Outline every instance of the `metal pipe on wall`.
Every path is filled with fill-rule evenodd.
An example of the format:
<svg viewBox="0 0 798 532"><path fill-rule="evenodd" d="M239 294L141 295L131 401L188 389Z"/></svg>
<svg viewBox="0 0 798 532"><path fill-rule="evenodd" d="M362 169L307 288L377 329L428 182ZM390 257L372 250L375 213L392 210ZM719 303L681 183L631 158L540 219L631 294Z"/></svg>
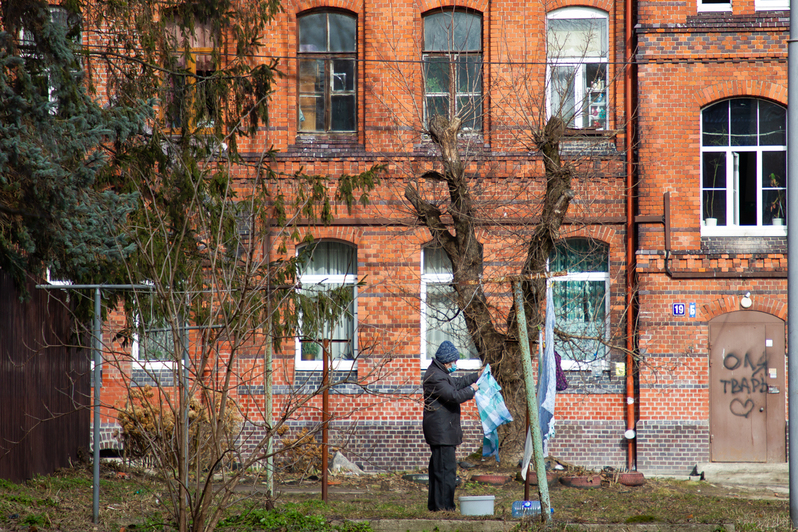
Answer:
<svg viewBox="0 0 798 532"><path fill-rule="evenodd" d="M626 162L626 235L625 239L626 249L626 352L626 389L625 393L626 411L627 469L636 470L635 443L636 439L635 422L634 361L633 355L635 346L633 320L635 265L634 233L635 229L634 212L634 138L635 132L634 127L632 97L633 89L633 56L634 52L633 0L624 0L625 42L624 102Z"/></svg>
<svg viewBox="0 0 798 532"><path fill-rule="evenodd" d="M788 183L787 188L788 206L798 206L798 185L794 185L790 182L798 177L798 135L792 134L798 130L798 84L798 42L798 16L790 16L790 33L788 43L788 132L787 146L788 162ZM789 443L798 442L798 356L794 357L788 354L788 383ZM788 263L788 349L798 345L798 322L792 319L792 314L789 310L798 309L798 279L797 275L798 261L794 256ZM790 517L793 527L798 527L798 452L790 451L788 460L789 470ZM798 249L798 218L794 213L788 216L787 247L789 256L793 250ZM798 13L798 0L790 0L790 14Z"/></svg>

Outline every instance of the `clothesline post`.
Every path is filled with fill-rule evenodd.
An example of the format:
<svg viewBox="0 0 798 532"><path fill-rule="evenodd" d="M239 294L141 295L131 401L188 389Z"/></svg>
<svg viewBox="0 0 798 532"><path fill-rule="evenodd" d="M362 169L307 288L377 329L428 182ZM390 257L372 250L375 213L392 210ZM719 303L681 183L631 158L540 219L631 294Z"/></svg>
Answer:
<svg viewBox="0 0 798 532"><path fill-rule="evenodd" d="M541 507L542 521L549 521L551 517L551 510L542 444L536 394L531 361L531 353L527 331L521 284L521 280L514 280L513 289L518 327L518 335L521 352L521 357L526 391L527 409L533 444L533 459L537 476Z"/></svg>

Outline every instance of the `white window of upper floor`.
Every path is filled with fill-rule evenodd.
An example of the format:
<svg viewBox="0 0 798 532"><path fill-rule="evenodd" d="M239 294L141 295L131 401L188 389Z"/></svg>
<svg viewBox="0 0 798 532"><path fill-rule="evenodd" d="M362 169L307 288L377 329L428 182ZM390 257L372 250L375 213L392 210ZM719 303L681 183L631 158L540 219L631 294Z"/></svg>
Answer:
<svg viewBox="0 0 798 532"><path fill-rule="evenodd" d="M787 194L786 108L776 103L754 98L736 98L717 102L702 110L701 134L701 234L706 236L786 236Z"/></svg>
<svg viewBox="0 0 798 532"><path fill-rule="evenodd" d="M561 8L547 14L547 116L560 116L570 128L606 129L608 113L608 64L609 60L608 13L590 8Z"/></svg>
<svg viewBox="0 0 798 532"><path fill-rule="evenodd" d="M307 258L301 267L300 274L301 293L305 298L300 313L300 332L295 345L295 368L302 370L320 370L323 366L323 346L326 340L334 369L352 369L357 355L357 249L348 243L333 241L316 241L299 251L307 254ZM337 289L342 289L348 297L343 298L340 290L337 297L322 297Z"/></svg>
<svg viewBox="0 0 798 532"><path fill-rule="evenodd" d="M26 62L29 73L34 77L42 80L40 84L42 90L47 90L47 96L52 105L50 109L51 114L58 114L58 91L60 83L54 76L58 74L39 52L35 32L23 27L19 33L20 54ZM81 46L81 20L79 15L70 12L62 6L51 5L47 8L49 12L49 20L45 21L44 26L38 31L46 31L59 33L63 32L69 44L76 49ZM45 27L49 23L49 28Z"/></svg>
<svg viewBox="0 0 798 532"><path fill-rule="evenodd" d="M467 329L464 316L457 302L457 295L452 285L453 271L451 262L442 247L427 246L422 249L421 294L421 367L426 368L434 356L440 344L447 340L453 343L460 353L461 357L457 364L459 369L474 369L482 366L475 345Z"/></svg>

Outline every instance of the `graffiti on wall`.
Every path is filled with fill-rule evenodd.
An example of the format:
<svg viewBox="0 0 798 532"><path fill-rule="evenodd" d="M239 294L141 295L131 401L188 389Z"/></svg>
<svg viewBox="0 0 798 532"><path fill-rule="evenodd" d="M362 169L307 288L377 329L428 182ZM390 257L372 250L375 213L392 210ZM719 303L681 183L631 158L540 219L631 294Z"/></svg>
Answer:
<svg viewBox="0 0 798 532"><path fill-rule="evenodd" d="M767 354L763 353L757 362L753 362L750 353L745 353L742 357L733 353L727 353L723 358L723 365L726 370L733 371L740 369L744 376L720 380L723 386L723 393L733 396L729 404L730 412L736 416L747 418L755 407L754 401L746 396L752 394L768 392L767 375Z"/></svg>

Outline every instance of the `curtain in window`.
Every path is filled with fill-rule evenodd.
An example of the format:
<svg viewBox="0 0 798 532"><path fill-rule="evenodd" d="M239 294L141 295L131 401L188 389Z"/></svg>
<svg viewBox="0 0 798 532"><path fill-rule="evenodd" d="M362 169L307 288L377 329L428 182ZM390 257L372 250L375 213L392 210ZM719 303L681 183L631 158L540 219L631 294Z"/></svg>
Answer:
<svg viewBox="0 0 798 532"><path fill-rule="evenodd" d="M309 258L302 268L301 276L303 293L312 297L313 293L328 292L345 287L348 294L346 308L328 308L324 306L334 304L331 300L324 298L317 298L315 311L320 315L328 315L333 311L340 315L335 322L325 322L320 325L315 342L302 342L302 360L322 360L322 355L319 343L325 339L331 340L329 347L333 359L353 360L354 355L355 305L355 278L357 271L356 248L344 243L324 241L312 244Z"/></svg>
<svg viewBox="0 0 798 532"><path fill-rule="evenodd" d="M558 328L572 337L563 340L558 338L555 344L555 349L566 359L587 362L603 358L606 353L606 348L599 340L605 338L605 325L606 313L605 309L606 285L605 281L566 281L552 283L554 302Z"/></svg>
<svg viewBox="0 0 798 532"><path fill-rule="evenodd" d="M589 57L602 57L607 55L606 45L608 41L607 34L607 19L595 19L550 19L548 31L548 53L550 57L570 57L574 58Z"/></svg>
<svg viewBox="0 0 798 532"><path fill-rule="evenodd" d="M466 326L464 317L456 301L456 292L449 282L432 282L426 281L426 311L425 315L426 335L426 353L427 359L432 359L439 345L445 340L449 340L457 347L462 359L478 358L477 352ZM428 276L437 276L439 280L451 279L452 271L451 262L442 248L425 248L424 254L423 275Z"/></svg>
<svg viewBox="0 0 798 532"><path fill-rule="evenodd" d="M567 338L555 338L555 348L563 359L586 362L603 359L608 351L601 341L606 338L607 318L606 306L608 293L609 250L607 244L584 238L572 238L558 243L551 259L549 269L553 272L566 272L566 277L554 277L551 281L552 295L557 322L557 328L567 334Z"/></svg>
<svg viewBox="0 0 798 532"><path fill-rule="evenodd" d="M349 302L345 308L340 307L335 309L340 315L334 323L328 322L321 323L315 342L307 342L303 343L302 351L304 360L322 360L321 345L322 340L330 340L329 349L333 359L353 360L354 356L353 340L354 336L354 287L342 284L325 283L308 286L303 286L303 292L307 295L311 295L315 292L326 292L343 287L348 286ZM319 305L323 305L322 300L317 300Z"/></svg>
<svg viewBox="0 0 798 532"><path fill-rule="evenodd" d="M311 256L307 263L302 268L302 275L357 275L357 270L356 255L353 247L344 243L334 242L320 242L312 245Z"/></svg>

